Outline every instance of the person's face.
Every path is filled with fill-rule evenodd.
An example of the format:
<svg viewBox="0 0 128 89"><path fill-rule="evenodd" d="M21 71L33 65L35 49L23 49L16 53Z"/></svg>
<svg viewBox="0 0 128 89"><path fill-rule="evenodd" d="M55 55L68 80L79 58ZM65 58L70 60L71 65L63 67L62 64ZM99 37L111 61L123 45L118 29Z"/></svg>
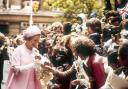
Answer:
<svg viewBox="0 0 128 89"><path fill-rule="evenodd" d="M92 31L91 27L87 27L89 28L87 29L89 34L92 34L93 33L93 29Z"/></svg>
<svg viewBox="0 0 128 89"><path fill-rule="evenodd" d="M40 35L35 35L37 36L34 36L29 40L26 42L28 45L29 49L36 48L38 48L39 41L40 39Z"/></svg>
<svg viewBox="0 0 128 89"><path fill-rule="evenodd" d="M82 24L82 19L80 18L78 18L77 21L78 24Z"/></svg>
<svg viewBox="0 0 128 89"><path fill-rule="evenodd" d="M61 27L56 27L56 33L63 33L63 28Z"/></svg>

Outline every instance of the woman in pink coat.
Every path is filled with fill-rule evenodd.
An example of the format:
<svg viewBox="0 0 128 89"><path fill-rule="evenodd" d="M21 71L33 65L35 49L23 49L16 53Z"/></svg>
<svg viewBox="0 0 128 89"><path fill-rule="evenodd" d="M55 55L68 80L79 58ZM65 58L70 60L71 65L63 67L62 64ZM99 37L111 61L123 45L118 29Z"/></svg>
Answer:
<svg viewBox="0 0 128 89"><path fill-rule="evenodd" d="M15 49L13 54L10 60L10 63L11 65L9 74L6 86L6 89L42 89L39 80L36 75L35 66L35 57L34 55L39 51L36 49L38 46L38 44L40 37L41 32L39 28L35 26L32 26L28 27L28 28L24 34L25 43L19 46Z"/></svg>

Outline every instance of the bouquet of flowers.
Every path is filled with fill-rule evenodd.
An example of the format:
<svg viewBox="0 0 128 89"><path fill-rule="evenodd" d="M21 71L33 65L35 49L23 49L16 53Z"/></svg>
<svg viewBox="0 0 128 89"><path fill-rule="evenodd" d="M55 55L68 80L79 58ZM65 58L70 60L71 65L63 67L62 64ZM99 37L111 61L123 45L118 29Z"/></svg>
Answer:
<svg viewBox="0 0 128 89"><path fill-rule="evenodd" d="M40 55L36 55L35 57L35 61L36 63L35 67L37 74L37 76L41 83L44 88L45 89L47 89L47 85L50 79L51 80L53 78L53 74L49 71L46 69L45 70L45 66L52 66L49 60L47 60L49 59L45 57Z"/></svg>

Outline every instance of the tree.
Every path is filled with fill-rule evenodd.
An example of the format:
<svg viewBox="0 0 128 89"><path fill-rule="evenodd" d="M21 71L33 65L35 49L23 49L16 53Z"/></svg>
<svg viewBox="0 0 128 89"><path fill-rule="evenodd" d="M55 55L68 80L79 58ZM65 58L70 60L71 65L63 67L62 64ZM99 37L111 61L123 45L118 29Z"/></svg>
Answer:
<svg viewBox="0 0 128 89"><path fill-rule="evenodd" d="M97 12L101 7L102 9L102 5L100 5L98 4L99 2L95 0L45 0L43 6L44 8L49 10L55 8L59 8L61 12L62 11L64 14L64 16L62 17L69 19L77 16L77 14L82 13L84 13L90 15L93 10L97 9ZM96 5L97 3L98 5Z"/></svg>

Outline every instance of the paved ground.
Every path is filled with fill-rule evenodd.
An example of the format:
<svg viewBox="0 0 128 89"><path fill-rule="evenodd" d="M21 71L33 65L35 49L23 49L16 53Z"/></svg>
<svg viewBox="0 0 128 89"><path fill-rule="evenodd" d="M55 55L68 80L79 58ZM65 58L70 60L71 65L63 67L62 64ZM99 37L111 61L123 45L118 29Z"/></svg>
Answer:
<svg viewBox="0 0 128 89"><path fill-rule="evenodd" d="M7 80L8 74L8 70L9 70L8 66L9 68L8 64L9 66L8 61L4 61L4 69L3 74L4 76L2 84L2 89L5 89L5 85Z"/></svg>

